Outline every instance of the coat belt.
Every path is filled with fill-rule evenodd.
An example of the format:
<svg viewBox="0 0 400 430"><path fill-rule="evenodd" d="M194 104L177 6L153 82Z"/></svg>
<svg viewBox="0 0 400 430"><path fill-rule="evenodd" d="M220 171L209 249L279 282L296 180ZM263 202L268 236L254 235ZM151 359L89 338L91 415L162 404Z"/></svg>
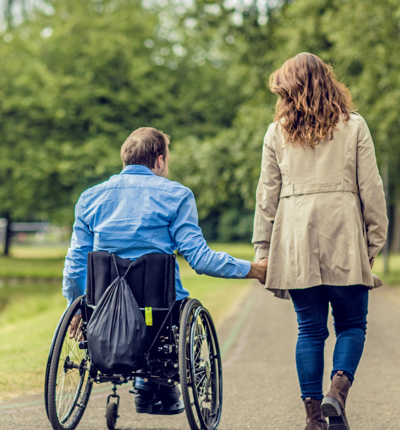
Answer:
<svg viewBox="0 0 400 430"><path fill-rule="evenodd" d="M358 185L343 181L342 181L337 183L323 183L301 184L293 184L282 186L280 196L282 198L299 195L313 194L317 193L338 192L349 192L359 194Z"/></svg>

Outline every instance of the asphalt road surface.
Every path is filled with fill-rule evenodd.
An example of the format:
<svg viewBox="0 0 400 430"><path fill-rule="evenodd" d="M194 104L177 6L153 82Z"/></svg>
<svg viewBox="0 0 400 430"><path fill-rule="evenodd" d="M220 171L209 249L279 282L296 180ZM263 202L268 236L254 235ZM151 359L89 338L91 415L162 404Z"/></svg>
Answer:
<svg viewBox="0 0 400 430"><path fill-rule="evenodd" d="M305 415L297 382L294 357L297 330L295 314L291 302L277 299L258 285L254 285L218 330L224 365L224 398L222 419L219 429L224 430L248 429L257 430L304 430ZM367 340L364 354L348 399L347 414L352 430L400 430L400 292L381 287L371 293ZM42 394L30 396L22 396L0 403L0 429L15 430L26 430L30 429L51 430L44 408ZM121 398L117 428L121 430L180 430L189 428L185 413L175 416L155 416L135 413L133 395L128 392L129 388L126 384L118 390ZM110 392L104 385L94 388L87 408L78 429L85 430L106 429L105 416L106 397ZM334 340L332 321L330 321L330 335L326 349L325 393L329 386L329 377Z"/></svg>

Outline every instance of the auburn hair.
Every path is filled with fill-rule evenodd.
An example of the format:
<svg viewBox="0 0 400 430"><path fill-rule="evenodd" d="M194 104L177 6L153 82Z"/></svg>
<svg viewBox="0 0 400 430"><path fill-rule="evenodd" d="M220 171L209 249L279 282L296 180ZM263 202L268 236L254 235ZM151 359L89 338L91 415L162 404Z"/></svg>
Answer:
<svg viewBox="0 0 400 430"><path fill-rule="evenodd" d="M269 85L271 91L279 96L276 108L276 115L274 120L280 123L285 138L287 142L304 146L315 146L321 141L327 138L333 139L333 133L340 119L345 123L349 120L352 109L352 101L350 92L346 86L338 81L330 65L325 64L318 56L308 53L301 53L286 61L281 68L275 71L270 77Z"/></svg>

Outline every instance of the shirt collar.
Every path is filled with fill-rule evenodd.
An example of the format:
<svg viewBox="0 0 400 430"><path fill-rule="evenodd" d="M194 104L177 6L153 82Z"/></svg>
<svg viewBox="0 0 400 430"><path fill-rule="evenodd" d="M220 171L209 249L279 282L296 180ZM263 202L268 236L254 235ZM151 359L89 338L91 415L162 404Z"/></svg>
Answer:
<svg viewBox="0 0 400 430"><path fill-rule="evenodd" d="M146 166L142 165L128 165L119 173L122 174L127 174L146 175L155 175L155 174L151 169Z"/></svg>

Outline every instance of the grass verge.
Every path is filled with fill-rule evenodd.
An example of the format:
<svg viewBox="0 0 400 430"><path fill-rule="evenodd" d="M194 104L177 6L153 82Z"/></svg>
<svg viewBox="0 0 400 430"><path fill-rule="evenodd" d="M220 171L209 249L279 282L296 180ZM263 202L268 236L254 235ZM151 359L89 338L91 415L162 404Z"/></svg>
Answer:
<svg viewBox="0 0 400 430"><path fill-rule="evenodd" d="M62 278L62 272L64 265L64 261L67 250L67 246L38 246L14 245L11 249L11 256L7 258L0 256L0 278ZM214 243L210 245L215 251L225 251L229 252L235 257L249 260L253 260L253 247L248 244L224 244Z"/></svg>

